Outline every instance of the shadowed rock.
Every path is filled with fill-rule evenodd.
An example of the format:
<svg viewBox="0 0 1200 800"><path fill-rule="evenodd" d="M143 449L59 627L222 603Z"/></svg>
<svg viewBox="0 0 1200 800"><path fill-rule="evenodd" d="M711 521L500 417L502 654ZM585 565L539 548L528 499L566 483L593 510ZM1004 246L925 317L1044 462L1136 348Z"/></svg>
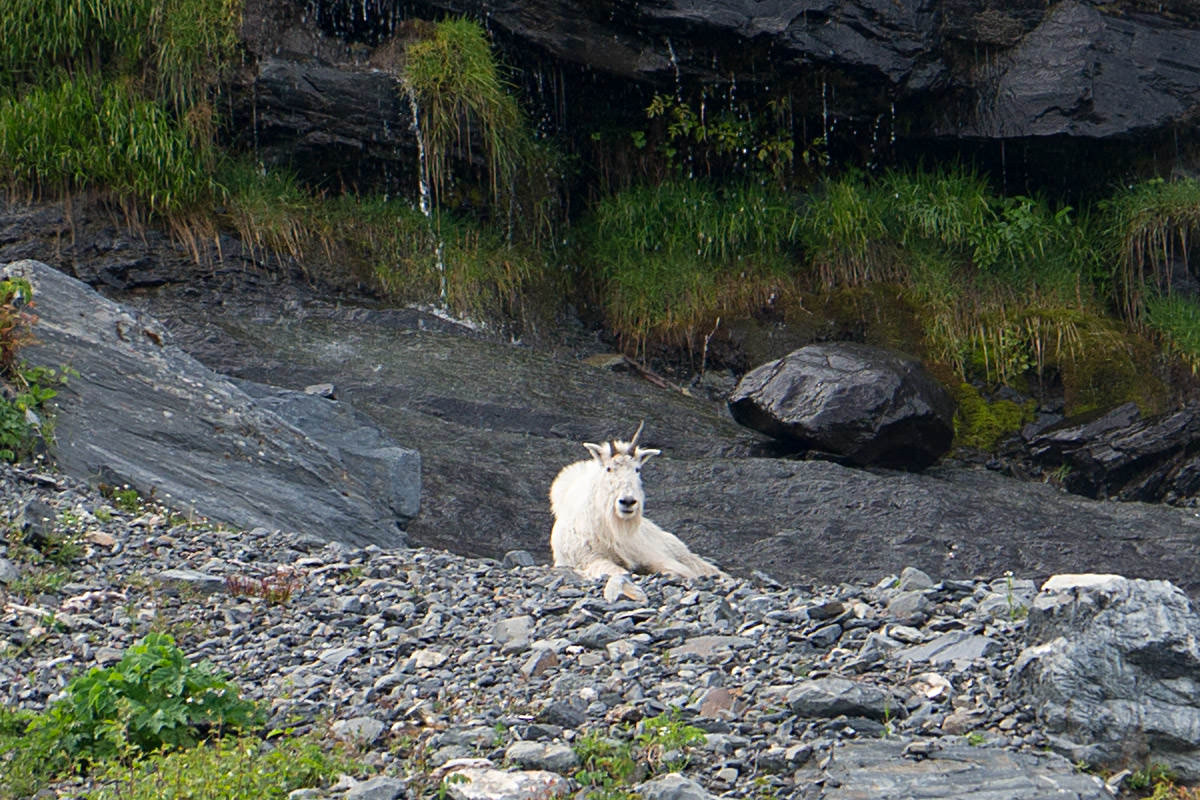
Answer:
<svg viewBox="0 0 1200 800"><path fill-rule="evenodd" d="M886 350L847 341L805 346L776 361L758 367L746 374L729 398L730 412L739 423L804 448L830 453L856 466L874 465L915 470L929 466L948 451L953 438L953 401L947 390L914 359Z"/></svg>
<svg viewBox="0 0 1200 800"><path fill-rule="evenodd" d="M1062 425L1031 437L1027 444L1029 454L1036 463L1047 469L1067 467L1063 484L1069 491L1089 497L1128 500L1181 502L1195 497L1200 491L1200 406L1191 404L1172 412L1148 419L1142 418L1135 404L1128 403L1091 422Z"/></svg>

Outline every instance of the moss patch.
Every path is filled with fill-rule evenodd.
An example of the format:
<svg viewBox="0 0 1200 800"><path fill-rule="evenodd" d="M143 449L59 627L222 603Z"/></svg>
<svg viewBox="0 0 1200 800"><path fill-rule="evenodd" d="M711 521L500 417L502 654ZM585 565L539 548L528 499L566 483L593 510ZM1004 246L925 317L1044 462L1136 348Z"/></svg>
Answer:
<svg viewBox="0 0 1200 800"><path fill-rule="evenodd" d="M957 405L955 420L955 446L992 452L1005 439L1018 432L1023 425L1033 420L1036 403L1030 400L1022 404L1006 399L987 400L975 386L967 383L962 383L952 389Z"/></svg>

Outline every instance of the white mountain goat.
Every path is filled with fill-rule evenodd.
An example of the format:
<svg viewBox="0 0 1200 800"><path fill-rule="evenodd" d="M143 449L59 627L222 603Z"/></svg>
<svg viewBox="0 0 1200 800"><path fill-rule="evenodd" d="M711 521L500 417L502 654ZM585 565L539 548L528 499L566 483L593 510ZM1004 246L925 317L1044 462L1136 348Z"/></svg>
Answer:
<svg viewBox="0 0 1200 800"><path fill-rule="evenodd" d="M689 578L705 575L725 575L720 569L692 553L680 539L643 516L644 493L640 472L645 461L662 451L636 446L642 429L641 424L630 442L617 440L603 444L583 443L592 455L592 459L571 464L563 468L553 482L550 491L550 503L555 520L551 535L551 547L555 566L570 566L589 578L610 577L604 594L611 600L622 592L634 599L644 599L644 594L629 582L629 572L659 572Z"/></svg>

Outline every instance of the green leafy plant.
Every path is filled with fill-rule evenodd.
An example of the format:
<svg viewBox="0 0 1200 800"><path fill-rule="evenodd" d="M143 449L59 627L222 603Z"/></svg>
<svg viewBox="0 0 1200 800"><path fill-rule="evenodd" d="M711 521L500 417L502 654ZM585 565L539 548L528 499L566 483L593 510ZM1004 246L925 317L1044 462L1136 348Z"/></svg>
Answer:
<svg viewBox="0 0 1200 800"><path fill-rule="evenodd" d="M47 410L48 404L57 394L57 390L67 379L70 370L28 365L19 361L18 354L21 348L36 341L32 330L38 319L32 310L34 305L32 285L26 278L14 277L0 280L0 391L0 458L11 461L31 455L40 441L48 438L51 423Z"/></svg>
<svg viewBox="0 0 1200 800"><path fill-rule="evenodd" d="M326 786L339 774L360 772L361 768L354 760L313 733L299 738L276 737L266 741L250 736L226 737L189 749L155 754L128 765L111 763L95 773L101 787L88 795L91 800L158 800L165 797L220 798L224 800L258 800L264 798L282 800L298 789Z"/></svg>
<svg viewBox="0 0 1200 800"><path fill-rule="evenodd" d="M34 722L30 730L35 737L50 737L58 741L65 758L84 763L165 749L193 746L204 738L259 724L262 714L252 702L242 699L235 686L206 662L191 665L169 634L151 633L129 648L115 666L95 669L70 681L64 697L50 708L45 717Z"/></svg>
<svg viewBox="0 0 1200 800"><path fill-rule="evenodd" d="M1147 298L1151 295L1170 292L1173 272L1177 263L1190 270L1189 255L1193 238L1200 229L1200 180L1191 177L1172 180L1156 178L1123 187L1101 204L1107 221L1103 231L1108 253L1116 265L1115 282L1119 307L1127 319L1136 324L1141 324Z"/></svg>
<svg viewBox="0 0 1200 800"><path fill-rule="evenodd" d="M580 766L573 776L587 791L586 797L590 800L616 800L627 795L627 790L621 788L628 786L637 772L632 743L626 740L613 739L594 731L588 731L573 742L573 748L580 759Z"/></svg>
<svg viewBox="0 0 1200 800"><path fill-rule="evenodd" d="M682 769L689 762L689 750L704 743L707 737L702 729L684 722L676 709L642 721L635 739L641 747L644 758L653 766L670 770Z"/></svg>
<svg viewBox="0 0 1200 800"><path fill-rule="evenodd" d="M1147 326L1162 337L1168 351L1173 353L1188 365L1194 374L1200 373L1200 306L1195 300L1171 293L1164 294L1152 293L1145 298L1145 318Z"/></svg>

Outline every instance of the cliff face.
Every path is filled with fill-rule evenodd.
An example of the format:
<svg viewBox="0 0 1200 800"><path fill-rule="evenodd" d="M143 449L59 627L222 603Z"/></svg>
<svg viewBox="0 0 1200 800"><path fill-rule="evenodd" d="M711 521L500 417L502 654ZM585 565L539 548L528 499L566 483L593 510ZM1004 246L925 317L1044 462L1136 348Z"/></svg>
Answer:
<svg viewBox="0 0 1200 800"><path fill-rule="evenodd" d="M390 0L249 0L244 33L250 57L236 103L243 133L271 161L286 161L331 184L393 178L411 169L409 108L398 97L386 45L410 33L413 19L465 15L484 21L537 113L542 130L574 135L603 123L644 121L645 100L655 91L684 96L704 88L712 108L734 97L790 97L802 144L818 135L863 147L912 151L967 140L983 145L1020 141L1024 150L1075 148L1089 154L1105 142L1169 143L1177 151L1194 136L1190 126L1200 108L1200 3L1108 4L1078 1L997 3L991 0L816 2L741 0L657 0L599 3L588 0L459 0L401 3Z"/></svg>

